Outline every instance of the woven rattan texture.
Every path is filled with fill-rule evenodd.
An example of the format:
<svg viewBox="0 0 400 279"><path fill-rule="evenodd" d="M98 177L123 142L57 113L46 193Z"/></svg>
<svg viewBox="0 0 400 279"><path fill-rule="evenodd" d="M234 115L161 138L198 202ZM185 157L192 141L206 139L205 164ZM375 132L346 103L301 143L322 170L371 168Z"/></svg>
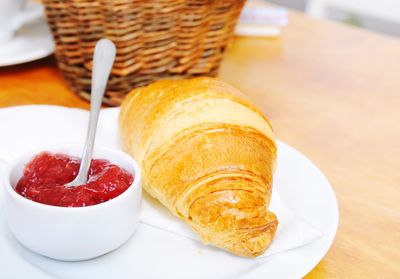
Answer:
<svg viewBox="0 0 400 279"><path fill-rule="evenodd" d="M226 46L232 34L245 0L152 0L148 1L130 0L43 0L47 17L56 45L56 55L59 67L72 90L86 99L90 98L91 62L94 45L98 39L105 38L111 39L117 47L117 55L108 86L104 102L110 105L119 105L125 96L132 88L146 85L156 80L167 78L184 78L202 75L214 76L217 72Z"/></svg>

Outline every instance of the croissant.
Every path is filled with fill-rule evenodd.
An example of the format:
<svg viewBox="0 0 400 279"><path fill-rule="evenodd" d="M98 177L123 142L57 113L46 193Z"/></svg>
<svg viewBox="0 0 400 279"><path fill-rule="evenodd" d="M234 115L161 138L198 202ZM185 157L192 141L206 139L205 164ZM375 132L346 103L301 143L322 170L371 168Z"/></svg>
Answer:
<svg viewBox="0 0 400 279"><path fill-rule="evenodd" d="M119 118L119 126L123 149L140 163L143 174L143 185L145 190L158 200L174 214L184 220L197 232L204 243L216 246L241 256L254 257L263 253L274 238L278 223L276 216L268 210L272 187L272 179L277 153L276 143L270 124L260 111L256 109L242 93L226 83L212 78L196 78L189 80L165 80L156 82L146 87L135 89L128 94L121 107Z"/></svg>

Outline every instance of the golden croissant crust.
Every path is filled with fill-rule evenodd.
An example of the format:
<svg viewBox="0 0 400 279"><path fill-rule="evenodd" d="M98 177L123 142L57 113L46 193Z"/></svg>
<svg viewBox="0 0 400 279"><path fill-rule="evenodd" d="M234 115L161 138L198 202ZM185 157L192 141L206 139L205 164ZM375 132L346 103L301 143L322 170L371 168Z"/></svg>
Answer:
<svg viewBox="0 0 400 279"><path fill-rule="evenodd" d="M185 220L199 235L202 241L224 249L241 256L254 257L262 254L271 242L276 231L278 222L276 216L268 210L272 187L272 179L276 158L276 142L270 125L267 120L247 99L243 94L224 82L210 78L198 78L189 80L169 80L159 81L146 87L133 90L122 104L119 119L120 132L124 150L130 154L140 163L143 174L143 185L146 191L156 198L174 214Z"/></svg>

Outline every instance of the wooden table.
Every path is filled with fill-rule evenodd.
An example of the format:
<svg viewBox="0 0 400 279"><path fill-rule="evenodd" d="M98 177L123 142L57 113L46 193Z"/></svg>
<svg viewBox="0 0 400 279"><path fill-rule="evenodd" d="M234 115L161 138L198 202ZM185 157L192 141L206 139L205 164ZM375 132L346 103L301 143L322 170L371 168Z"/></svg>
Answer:
<svg viewBox="0 0 400 279"><path fill-rule="evenodd" d="M290 22L281 39L235 39L222 66L220 77L230 82L251 96L271 120L278 137L300 150L322 169L334 187L340 205L340 226L333 246L326 256L306 278L400 278L400 74L400 41L395 39L334 23L313 20L301 14L290 12ZM68 90L55 65L53 57L29 64L0 69L0 107L27 104L51 104L87 108L88 103L78 98Z"/></svg>

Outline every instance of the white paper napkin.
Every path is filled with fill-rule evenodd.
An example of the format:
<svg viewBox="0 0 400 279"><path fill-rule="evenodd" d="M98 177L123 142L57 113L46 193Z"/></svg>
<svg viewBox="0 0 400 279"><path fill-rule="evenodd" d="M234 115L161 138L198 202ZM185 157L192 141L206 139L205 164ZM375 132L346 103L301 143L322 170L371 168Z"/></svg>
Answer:
<svg viewBox="0 0 400 279"><path fill-rule="evenodd" d="M83 142L88 116L87 111L51 106L29 106L16 108L0 109L0 131L8 131L0 139L0 175L2 166L26 150L38 145L76 143ZM279 220L279 226L274 240L268 249L260 258L265 257L302 246L322 237L321 232L300 218L280 199L275 187L269 209L276 214ZM178 235L199 241L198 237L186 223L174 216L164 207L154 199L145 194L142 205L141 222ZM96 143L101 145L119 149L120 147L118 132L117 121L119 109L106 109L101 112L99 123L100 123Z"/></svg>
<svg viewBox="0 0 400 279"><path fill-rule="evenodd" d="M321 237L322 233L304 221L296 217L293 213L281 200L278 193L274 192L272 196L270 207L269 209L276 214L279 221L278 229L275 238L270 246L264 254L258 257L260 258L269 256L281 252L305 245ZM144 223L186 237L199 241L199 238L195 232L191 230L189 226L184 222L170 213L165 207L155 200L147 195L146 196L142 203L141 220Z"/></svg>

